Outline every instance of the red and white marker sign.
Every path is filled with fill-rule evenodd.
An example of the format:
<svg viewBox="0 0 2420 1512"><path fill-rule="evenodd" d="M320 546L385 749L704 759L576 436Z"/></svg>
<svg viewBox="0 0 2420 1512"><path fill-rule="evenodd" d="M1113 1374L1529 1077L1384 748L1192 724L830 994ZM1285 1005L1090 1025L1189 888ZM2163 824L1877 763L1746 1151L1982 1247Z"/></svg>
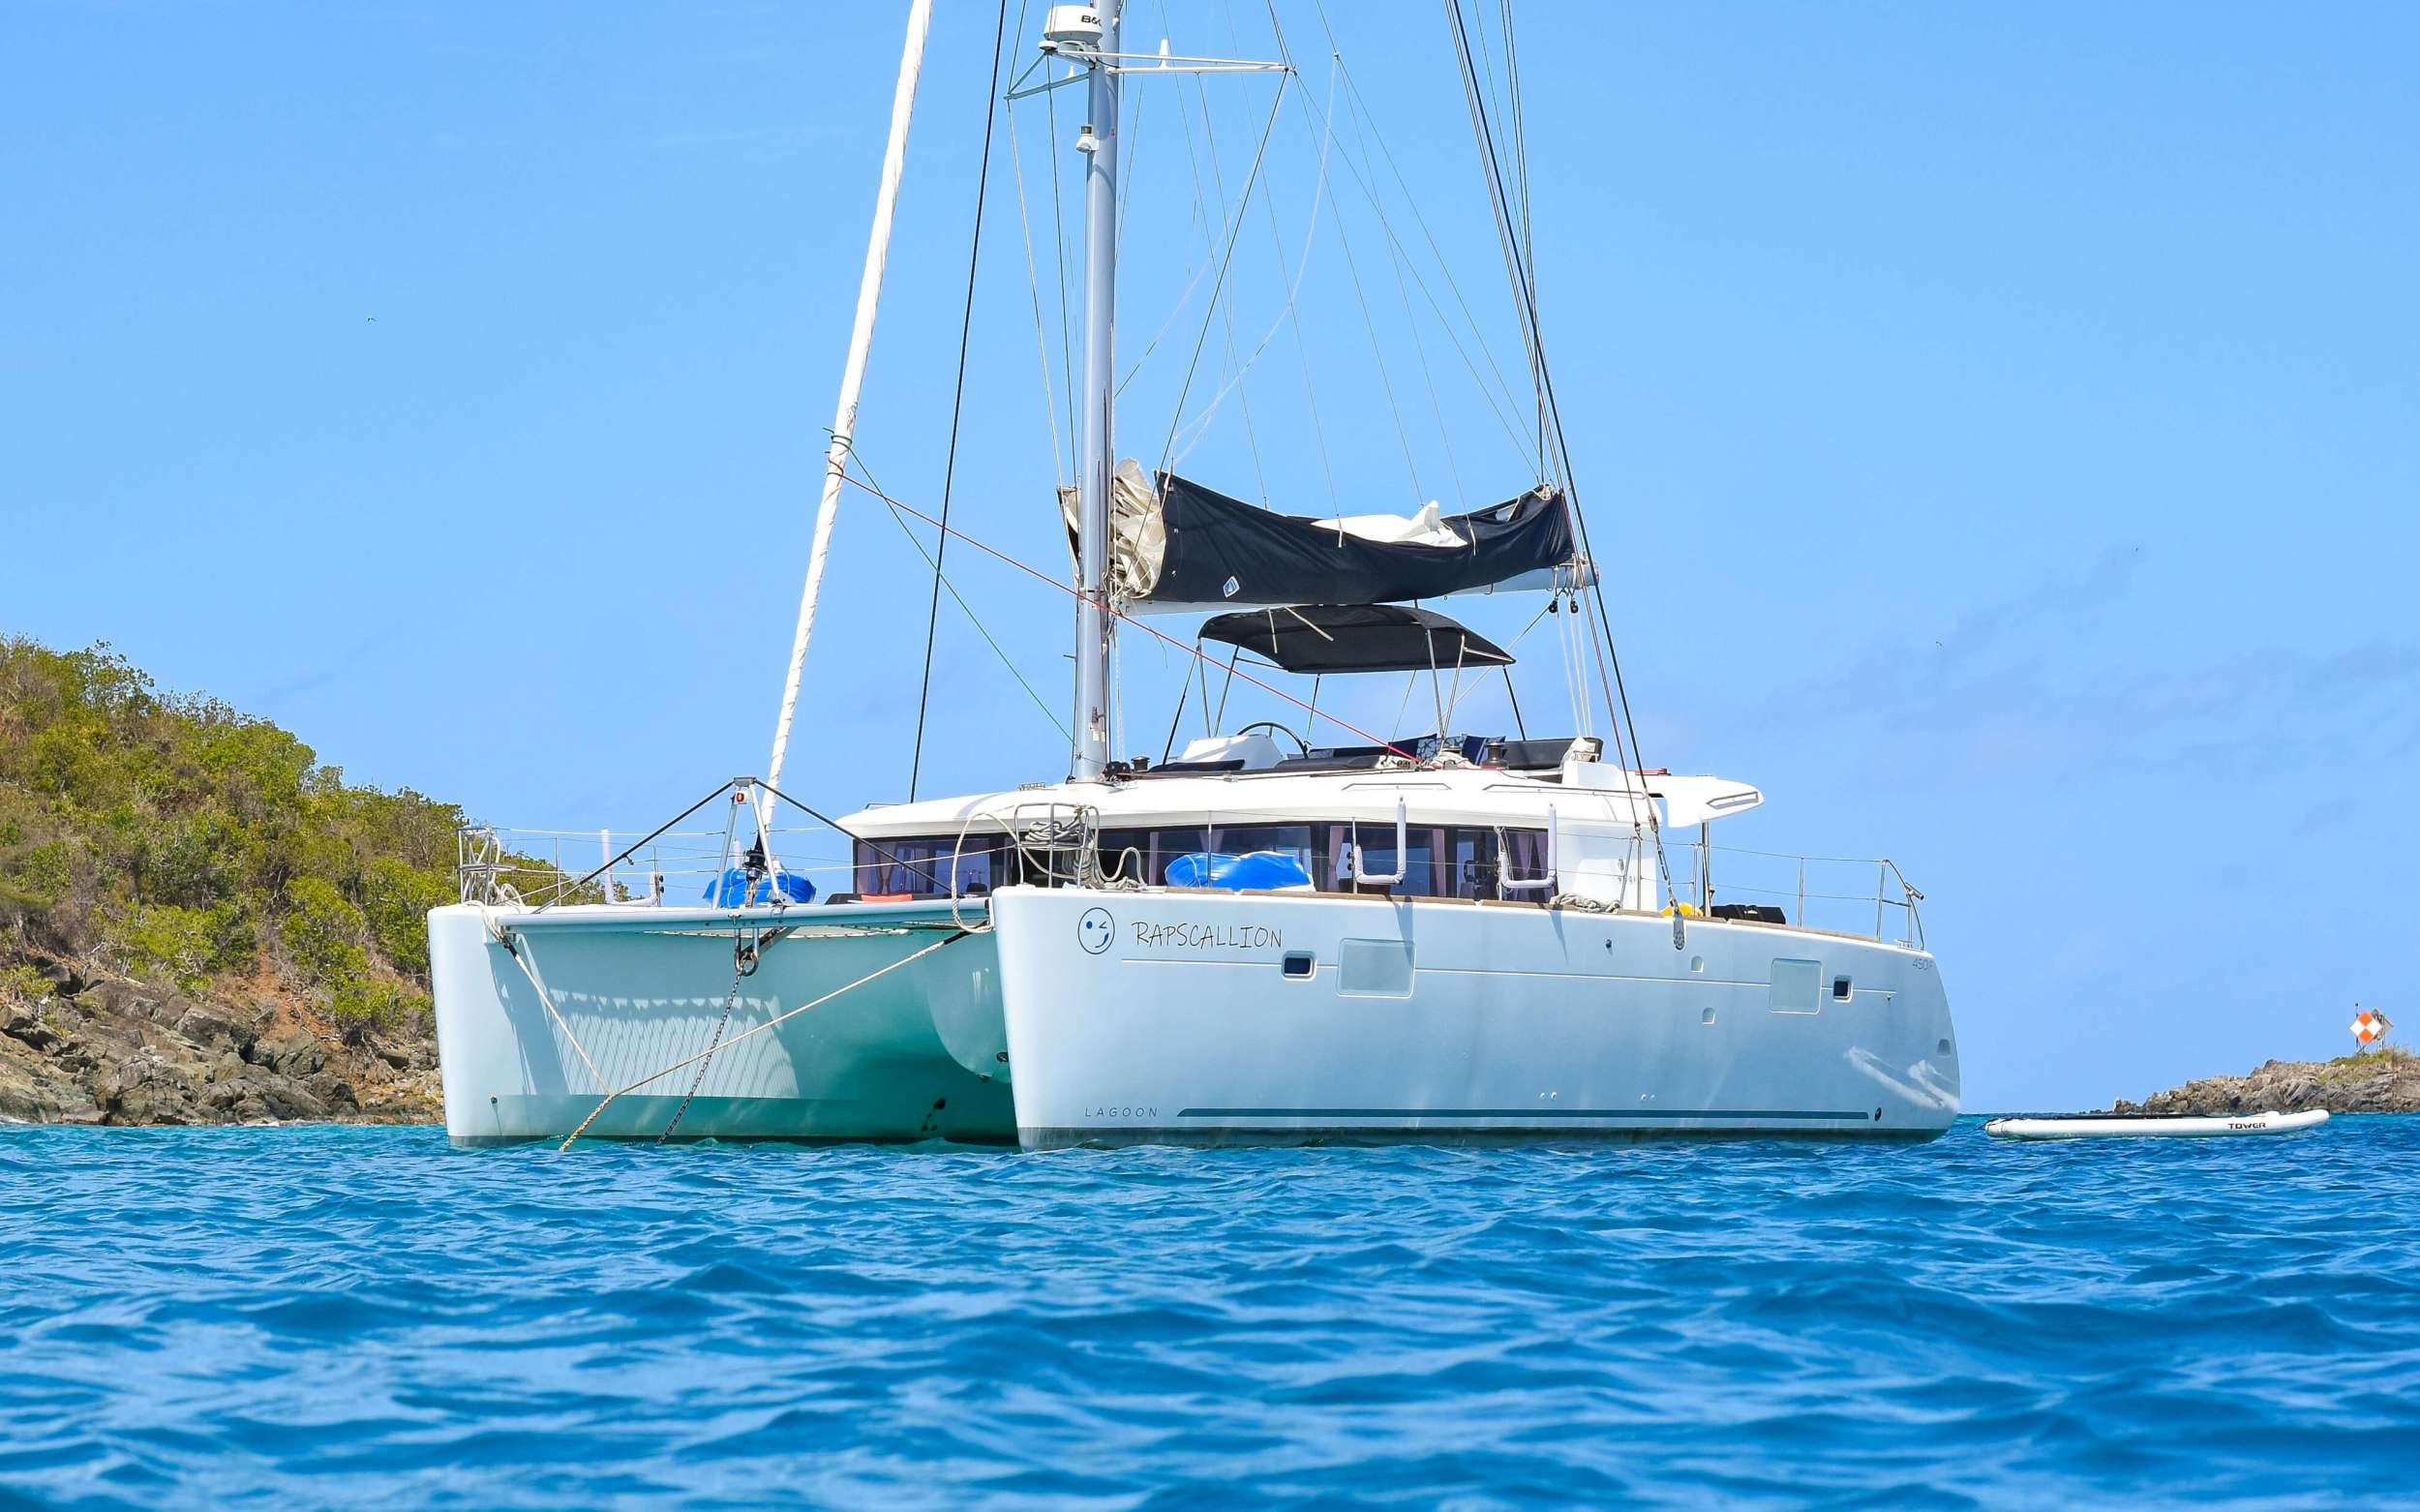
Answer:
<svg viewBox="0 0 2420 1512"><path fill-rule="evenodd" d="M2384 1013L2374 1010L2360 1010L2349 1027L2350 1031L2362 1046L2367 1047L2381 1039L2393 1025Z"/></svg>

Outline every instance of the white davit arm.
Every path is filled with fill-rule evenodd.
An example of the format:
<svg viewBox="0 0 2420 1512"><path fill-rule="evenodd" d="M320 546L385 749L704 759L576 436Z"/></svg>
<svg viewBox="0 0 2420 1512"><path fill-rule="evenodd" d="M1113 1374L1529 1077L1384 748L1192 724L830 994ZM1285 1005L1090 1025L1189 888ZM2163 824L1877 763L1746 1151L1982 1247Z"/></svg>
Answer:
<svg viewBox="0 0 2420 1512"><path fill-rule="evenodd" d="M1517 878L1512 875L1509 856L1499 860L1499 881L1502 892L1510 892L1551 890L1556 886L1558 872L1558 824L1555 804L1547 807L1546 826L1546 851L1543 875L1532 878Z"/></svg>
<svg viewBox="0 0 2420 1512"><path fill-rule="evenodd" d="M1408 870L1408 830L1407 801L1399 797L1396 823L1395 869L1391 874L1373 874L1363 870L1363 849L1357 839L1358 826L1354 826L1356 838L1349 853L1354 885L1375 885L1391 886L1404 882Z"/></svg>
<svg viewBox="0 0 2420 1512"><path fill-rule="evenodd" d="M776 789L780 786L806 655L853 434L862 378L868 356L885 271L894 208L904 166L904 154L929 23L931 0L912 0L880 184L828 456L828 469L818 511L808 566L766 782Z"/></svg>

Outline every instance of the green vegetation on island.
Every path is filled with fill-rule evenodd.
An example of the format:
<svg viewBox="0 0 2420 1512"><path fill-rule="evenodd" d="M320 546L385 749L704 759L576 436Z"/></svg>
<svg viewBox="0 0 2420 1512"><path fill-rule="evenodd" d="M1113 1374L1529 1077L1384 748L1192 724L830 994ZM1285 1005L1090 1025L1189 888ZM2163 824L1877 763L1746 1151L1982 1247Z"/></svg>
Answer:
<svg viewBox="0 0 2420 1512"><path fill-rule="evenodd" d="M27 639L0 636L0 1121L227 1122L333 1117L430 1118L438 1107L425 913L454 899L458 807L415 793L352 783L289 732L206 696L165 692L107 645L58 652ZM516 868L561 880L550 867L516 856Z"/></svg>
<svg viewBox="0 0 2420 1512"><path fill-rule="evenodd" d="M217 980L267 978L309 998L336 1021L387 1022L426 1011L428 908L451 900L459 808L413 793L352 784L290 733L208 697L166 693L106 645L61 653L20 638L0 639L0 925L11 945L87 959L125 975L196 992ZM40 991L31 966L0 965L0 995Z"/></svg>

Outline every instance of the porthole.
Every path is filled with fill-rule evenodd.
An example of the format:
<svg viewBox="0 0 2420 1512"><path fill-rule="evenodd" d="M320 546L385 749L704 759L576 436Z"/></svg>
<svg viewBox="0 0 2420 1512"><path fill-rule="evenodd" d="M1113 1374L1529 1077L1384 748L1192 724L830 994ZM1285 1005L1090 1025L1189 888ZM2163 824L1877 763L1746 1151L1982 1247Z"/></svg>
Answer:
<svg viewBox="0 0 2420 1512"><path fill-rule="evenodd" d="M1311 952L1288 952L1283 957L1283 974L1286 978L1295 980L1307 980L1314 975L1316 968L1316 956Z"/></svg>
<svg viewBox="0 0 2420 1512"><path fill-rule="evenodd" d="M1850 1001L1853 994L1852 979L1844 975L1832 980L1832 996L1835 1001Z"/></svg>

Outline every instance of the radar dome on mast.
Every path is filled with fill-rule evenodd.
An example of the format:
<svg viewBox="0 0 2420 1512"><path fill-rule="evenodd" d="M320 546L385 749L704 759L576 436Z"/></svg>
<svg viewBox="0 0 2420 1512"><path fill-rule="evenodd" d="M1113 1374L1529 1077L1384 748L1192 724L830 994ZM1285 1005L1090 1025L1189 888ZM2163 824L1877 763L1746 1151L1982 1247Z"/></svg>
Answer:
<svg viewBox="0 0 2420 1512"><path fill-rule="evenodd" d="M1099 7L1079 4L1053 5L1046 14L1044 25L1042 47L1046 51L1093 52L1100 49L1105 32Z"/></svg>

